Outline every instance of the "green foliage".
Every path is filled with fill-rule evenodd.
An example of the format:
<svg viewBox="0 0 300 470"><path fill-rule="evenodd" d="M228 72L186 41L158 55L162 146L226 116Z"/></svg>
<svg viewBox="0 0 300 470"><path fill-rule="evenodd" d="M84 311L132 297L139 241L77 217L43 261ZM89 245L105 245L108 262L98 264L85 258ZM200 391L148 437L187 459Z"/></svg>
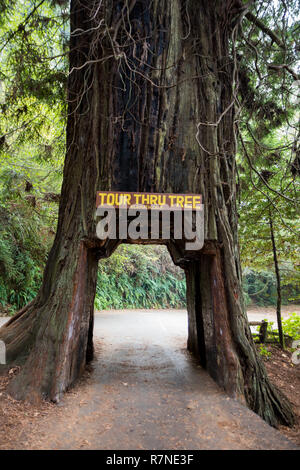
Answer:
<svg viewBox="0 0 300 470"><path fill-rule="evenodd" d="M259 351L260 355L266 359L269 359L271 357L272 353L268 350L266 346L261 344L260 346L259 344Z"/></svg>
<svg viewBox="0 0 300 470"><path fill-rule="evenodd" d="M249 21L244 21L239 40L239 65L240 75L239 100L241 107L241 118L239 128L238 180L239 200L239 227L242 267L257 271L257 275L248 274L244 284L248 301L256 301L259 305L275 303L277 295L274 286L273 278L274 266L270 228L272 222L282 284L284 302L299 300L299 282L300 278L299 263L299 171L299 106L296 99L299 94L299 58L297 52L297 47L299 32L299 3L294 1L286 2L278 2L263 0L254 5L252 13L268 28L276 34L277 42L267 34L262 34L261 28Z"/></svg>
<svg viewBox="0 0 300 470"><path fill-rule="evenodd" d="M270 271L250 269L251 268L245 268L243 272L243 288L247 306L252 303L261 306L276 305L277 299L277 295L276 278L274 272ZM288 277L283 277L282 296L282 304L288 304L298 298L300 293L300 288L298 284L294 282Z"/></svg>
<svg viewBox="0 0 300 470"><path fill-rule="evenodd" d="M7 2L7 8L4 8L5 20L0 26L0 170L9 169L27 179L39 190L50 191L49 186L59 188L61 183L62 166L65 152L65 136L67 61L64 47L68 33L68 16L62 8L56 7L52 1L46 0L36 9L38 3L30 1L24 2Z"/></svg>
<svg viewBox="0 0 300 470"><path fill-rule="evenodd" d="M288 336L294 340L300 340L300 315L296 313L291 313L287 319L282 319L283 334ZM278 335L278 330L273 328L274 322L268 322L268 333L269 337L279 342ZM259 351L262 356L267 359L271 357L271 353L268 349L266 345L261 344L259 347ZM254 339L256 336L254 333Z"/></svg>
<svg viewBox="0 0 300 470"><path fill-rule="evenodd" d="M44 199L49 192L59 193L62 175L62 165L65 152L66 81L67 73L66 41L68 36L68 13L66 9L66 2L55 2L48 0L37 2L30 0L25 2L1 0L0 5L0 178L0 305L11 305L11 311L18 309L35 297L39 287L46 258L56 225L57 207Z"/></svg>
<svg viewBox="0 0 300 470"><path fill-rule="evenodd" d="M41 279L43 263L45 260L46 250L41 244L38 227L34 227L32 220L28 227L25 227L22 220L26 208L19 208L17 213L8 213L2 210L0 214L1 221L6 218L6 225L0 229L0 302L3 306L8 303L19 309L35 297L37 293Z"/></svg>
<svg viewBox="0 0 300 470"><path fill-rule="evenodd" d="M51 240L48 225L49 220L45 213L50 213L47 205L44 209L42 203L36 203L36 197L32 194L28 195L24 190L26 183L20 174L6 170L2 172L2 185L0 185L0 305L10 304L17 310L34 298L38 291L41 280L42 272ZM33 207L33 200L36 207Z"/></svg>
<svg viewBox="0 0 300 470"><path fill-rule="evenodd" d="M284 334L288 335L294 339L295 340L300 339L300 315L296 314L297 313L292 313L288 318L282 321L283 329Z"/></svg>
<svg viewBox="0 0 300 470"><path fill-rule="evenodd" d="M290 314L288 318L284 319L283 317L282 320L282 324L283 334L288 336L292 338L294 340L300 339L300 315L294 312ZM274 338L278 340L278 329L273 328L274 322L269 322L271 321L265 320L268 321L268 333L272 338L272 333L275 333Z"/></svg>
<svg viewBox="0 0 300 470"><path fill-rule="evenodd" d="M164 247L150 247L123 245L109 258L99 262L98 280L95 303L95 308L99 309L146 308L185 308L185 297L186 285L183 271L175 267L169 255Z"/></svg>

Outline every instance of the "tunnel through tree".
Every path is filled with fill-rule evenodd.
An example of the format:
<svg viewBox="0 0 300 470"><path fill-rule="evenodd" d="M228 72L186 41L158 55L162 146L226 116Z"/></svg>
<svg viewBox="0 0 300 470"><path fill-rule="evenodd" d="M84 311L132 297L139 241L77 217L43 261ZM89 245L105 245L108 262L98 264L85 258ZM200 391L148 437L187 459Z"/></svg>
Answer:
<svg viewBox="0 0 300 470"><path fill-rule="evenodd" d="M95 235L95 199L97 190L203 194L205 203L205 245L196 256L187 256L180 243L168 242L168 248L175 263L184 268L186 273L189 326L188 348L200 358L201 363L215 380L231 395L241 400L271 424L294 422L290 405L269 380L252 340L243 304L237 230L236 195L236 114L235 103L238 82L235 43L239 16L244 13L242 2L201 0L135 0L127 1L71 0L70 69L68 87L67 149L57 231L45 270L42 286L36 299L8 322L0 331L0 338L6 342L9 362L22 365L21 371L11 384L11 391L15 397L32 399L42 397L57 401L82 373L93 352L92 337L94 301L98 261L111 254L121 241L117 240L101 244Z"/></svg>

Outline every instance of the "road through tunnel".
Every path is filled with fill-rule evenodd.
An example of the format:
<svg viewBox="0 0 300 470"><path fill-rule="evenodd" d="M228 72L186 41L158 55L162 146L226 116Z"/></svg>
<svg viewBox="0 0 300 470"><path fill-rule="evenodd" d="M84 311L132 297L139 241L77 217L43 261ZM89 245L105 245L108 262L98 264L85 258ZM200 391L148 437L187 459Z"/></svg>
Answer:
<svg viewBox="0 0 300 470"><path fill-rule="evenodd" d="M114 283L114 290L118 290L117 286L118 280L109 269L108 260L119 256L120 245L124 247L137 248L136 256L143 256L149 245L154 246L162 252L169 252L172 260L172 264L182 269L184 273L182 277L186 285L185 294L185 305L187 312L187 332L186 344L188 351L192 353L203 368L207 370L214 380L230 394L236 396L235 390L230 385L231 381L230 372L234 370L234 347L230 339L229 322L227 317L228 313L225 292L220 271L221 259L215 244L207 242L199 252L185 252L181 244L171 240L164 243L158 241L154 244L152 240L128 240L124 244L119 240L107 240L100 250L94 249L101 271L101 266L106 263L106 279L110 277L110 289ZM99 274L96 290L96 308L103 310L101 300L97 303L97 295L103 298L103 292L109 293L106 285ZM87 352L87 361L92 359L93 342L94 316L91 319ZM130 287L122 291L123 304L132 309L135 305L133 300L130 305ZM112 309L121 310L119 301L107 303L106 299L104 310ZM151 298L152 294L146 291L145 295ZM160 278L164 279L164 274L160 272ZM157 302L153 300L153 308ZM147 289L144 284L143 289Z"/></svg>

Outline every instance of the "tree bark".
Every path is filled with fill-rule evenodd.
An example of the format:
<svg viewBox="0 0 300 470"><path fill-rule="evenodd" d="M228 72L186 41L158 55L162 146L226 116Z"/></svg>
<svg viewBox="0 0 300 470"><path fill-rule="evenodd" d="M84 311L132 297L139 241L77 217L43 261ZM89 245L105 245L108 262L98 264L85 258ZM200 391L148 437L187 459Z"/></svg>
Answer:
<svg viewBox="0 0 300 470"><path fill-rule="evenodd" d="M92 354L93 307L98 259L109 255L121 241L111 241L105 244L96 239L95 216L96 190L109 190L202 193L205 204L205 247L200 253L186 253L180 243L167 243L174 262L185 269L187 281L187 303L189 318L188 348L199 356L202 365L228 393L244 402L272 425L293 423L293 415L288 403L269 381L262 363L255 350L243 305L237 229L235 167L235 115L234 100L236 73L235 61L229 49L230 39L234 39L230 24L230 2L219 0L156 0L108 1L72 0L71 5L71 40L67 148L56 238L47 263L41 290L35 301L0 330L0 338L6 342L9 361L22 364L21 371L12 383L12 393L18 398L44 397L56 401L81 373Z"/></svg>

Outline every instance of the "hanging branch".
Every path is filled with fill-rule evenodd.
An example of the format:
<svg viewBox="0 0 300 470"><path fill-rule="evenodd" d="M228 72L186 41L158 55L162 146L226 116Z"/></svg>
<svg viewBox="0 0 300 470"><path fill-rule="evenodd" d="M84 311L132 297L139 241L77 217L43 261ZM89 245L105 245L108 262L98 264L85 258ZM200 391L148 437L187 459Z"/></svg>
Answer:
<svg viewBox="0 0 300 470"><path fill-rule="evenodd" d="M276 34L268 27L258 18L250 12L247 12L245 16L246 18L270 37L280 48L285 50L286 46Z"/></svg>
<svg viewBox="0 0 300 470"><path fill-rule="evenodd" d="M299 75L287 64L268 64L268 69L273 71L278 72L285 69L286 70L293 76L294 80L298 81L299 79Z"/></svg>

